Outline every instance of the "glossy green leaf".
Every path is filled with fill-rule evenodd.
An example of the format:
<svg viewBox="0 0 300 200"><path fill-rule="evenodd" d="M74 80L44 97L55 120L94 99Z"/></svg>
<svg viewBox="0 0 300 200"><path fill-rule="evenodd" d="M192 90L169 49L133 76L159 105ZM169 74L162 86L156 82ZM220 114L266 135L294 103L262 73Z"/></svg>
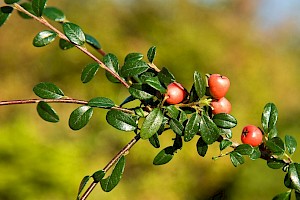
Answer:
<svg viewBox="0 0 300 200"><path fill-rule="evenodd" d="M253 147L253 151L249 156L250 159L255 160L261 157L261 152L258 146L257 147Z"/></svg>
<svg viewBox="0 0 300 200"><path fill-rule="evenodd" d="M186 120L188 120L187 114L183 111L181 111L179 115L179 120L178 121L183 124Z"/></svg>
<svg viewBox="0 0 300 200"><path fill-rule="evenodd" d="M63 30L68 39L74 44L76 45L80 45L80 46L84 44L85 42L85 35L81 28L77 25L73 23L69 22L64 22L62 26L63 26Z"/></svg>
<svg viewBox="0 0 300 200"><path fill-rule="evenodd" d="M156 133L151 137L149 139L150 144L151 143L153 147L158 148L160 147L160 142L158 136L158 134Z"/></svg>
<svg viewBox="0 0 300 200"><path fill-rule="evenodd" d="M232 141L225 139L224 139L220 142L219 146L220 150L221 151L232 145Z"/></svg>
<svg viewBox="0 0 300 200"><path fill-rule="evenodd" d="M117 57L113 54L110 53L106 54L103 58L103 62L109 69L118 74L119 70L119 63ZM106 76L108 80L114 83L118 83L120 81L117 79L112 75L108 72L106 70Z"/></svg>
<svg viewBox="0 0 300 200"><path fill-rule="evenodd" d="M278 136L278 132L276 127L275 127L271 129L268 134L268 139L270 139L274 137L277 137Z"/></svg>
<svg viewBox="0 0 300 200"><path fill-rule="evenodd" d="M199 101L200 99L197 94L195 87L195 85L194 83L189 93L189 101L190 103Z"/></svg>
<svg viewBox="0 0 300 200"><path fill-rule="evenodd" d="M90 179L90 176L85 176L82 180L79 186L78 193L78 197L80 195L86 185Z"/></svg>
<svg viewBox="0 0 300 200"><path fill-rule="evenodd" d="M213 121L219 128L228 129L235 127L237 125L237 121L232 115L224 113L220 113L213 116Z"/></svg>
<svg viewBox="0 0 300 200"><path fill-rule="evenodd" d="M19 2L21 0L5 0L3 1L7 4L11 4Z"/></svg>
<svg viewBox="0 0 300 200"><path fill-rule="evenodd" d="M92 176L94 180L94 182L98 183L99 182L102 180L106 173L104 172L106 171L100 170L96 172L92 175Z"/></svg>
<svg viewBox="0 0 300 200"><path fill-rule="evenodd" d="M42 47L47 45L54 41L57 35L58 34L53 31L50 30L40 31L34 38L33 41L33 45L36 47Z"/></svg>
<svg viewBox="0 0 300 200"><path fill-rule="evenodd" d="M32 8L32 4L28 2L23 2L25 3L21 3L20 6L22 7L30 13L34 15L35 15L35 14ZM22 12L18 11L18 14L24 19L32 19L32 17Z"/></svg>
<svg viewBox="0 0 300 200"><path fill-rule="evenodd" d="M101 187L105 192L109 192L118 184L121 179L124 172L125 166L125 158L123 155L118 161L115 166L110 176L104 179L101 179L100 182Z"/></svg>
<svg viewBox="0 0 300 200"><path fill-rule="evenodd" d="M81 77L82 84L83 83L87 83L93 79L98 71L99 67L100 67L98 63L91 63L87 65L86 65L82 72Z"/></svg>
<svg viewBox="0 0 300 200"><path fill-rule="evenodd" d="M142 139L148 139L152 137L159 129L162 123L163 123L163 119L164 117L162 111L158 108L154 108L146 118L142 125L140 132L140 135Z"/></svg>
<svg viewBox="0 0 300 200"><path fill-rule="evenodd" d="M41 98L50 99L58 99L64 97L64 95L63 91L54 84L52 83L46 82L42 82L38 84L33 88L34 93Z"/></svg>
<svg viewBox="0 0 300 200"><path fill-rule="evenodd" d="M184 141L187 142L193 139L193 138L198 132L199 131L200 117L198 114L199 113L193 113L187 123L184 130Z"/></svg>
<svg viewBox="0 0 300 200"><path fill-rule="evenodd" d="M206 89L206 81L205 79L199 72L195 71L194 74L194 84L196 92L198 97L201 98L205 95Z"/></svg>
<svg viewBox="0 0 300 200"><path fill-rule="evenodd" d="M224 134L227 139L231 139L232 137L232 130L230 129L220 129L220 134Z"/></svg>
<svg viewBox="0 0 300 200"><path fill-rule="evenodd" d="M284 153L285 149L284 143L281 138L277 137L273 137L275 138L272 138L266 142L266 145L267 147L273 154L278 155L282 155Z"/></svg>
<svg viewBox="0 0 300 200"><path fill-rule="evenodd" d="M166 68L164 66L158 74L158 77L160 81L160 82L165 84L165 86L167 86L171 83L175 81L175 79L174 75Z"/></svg>
<svg viewBox="0 0 300 200"><path fill-rule="evenodd" d="M156 52L156 48L157 47L154 46L150 47L147 53L147 57L149 62L152 63L153 63L154 57L155 59Z"/></svg>
<svg viewBox="0 0 300 200"><path fill-rule="evenodd" d="M279 194L272 198L274 199L271 200L290 200L291 198L291 190L290 190L286 192L284 192Z"/></svg>
<svg viewBox="0 0 300 200"><path fill-rule="evenodd" d="M178 120L174 119L172 119L169 121L169 125L170 127L174 132L175 133L180 136L184 135L183 134L184 128L183 124L181 124Z"/></svg>
<svg viewBox="0 0 300 200"><path fill-rule="evenodd" d="M200 156L204 157L206 154L208 149L208 145L203 141L202 137L200 137L197 142L196 144L197 152Z"/></svg>
<svg viewBox="0 0 300 200"><path fill-rule="evenodd" d="M0 7L0 27L5 23L10 16L13 10L13 8L9 6L2 6L4 7Z"/></svg>
<svg viewBox="0 0 300 200"><path fill-rule="evenodd" d="M293 154L296 150L297 146L297 142L295 138L292 136L286 135L285 138L285 144L287 149L289 153L289 154Z"/></svg>
<svg viewBox="0 0 300 200"><path fill-rule="evenodd" d="M127 62L133 62L138 61L143 59L143 54L139 53L128 53L130 54L126 55L124 62L126 63Z"/></svg>
<svg viewBox="0 0 300 200"><path fill-rule="evenodd" d="M134 97L137 99L143 100L147 100L152 98L153 96L152 94L148 93L148 91L147 86L146 88L144 84L132 84L129 89L129 93Z"/></svg>
<svg viewBox="0 0 300 200"><path fill-rule="evenodd" d="M272 168L273 169L279 169L283 167L284 165L285 167L285 162L282 160L276 159L275 158L267 160L267 163L268 167Z"/></svg>
<svg viewBox="0 0 300 200"><path fill-rule="evenodd" d="M200 118L200 133L202 137L202 138L207 144L211 144L215 142L219 137L220 135L220 131L218 127L216 125L207 115L203 114Z"/></svg>
<svg viewBox="0 0 300 200"><path fill-rule="evenodd" d="M131 61L125 62L124 66L122 67L120 71L120 75L123 77L132 77L141 74L146 71L147 71L149 67L146 62L145 62L141 60L133 60L135 61Z"/></svg>
<svg viewBox="0 0 300 200"><path fill-rule="evenodd" d="M252 154L253 150L253 147L248 144L240 144L240 145L236 147L234 151L235 151L242 155L248 155Z"/></svg>
<svg viewBox="0 0 300 200"><path fill-rule="evenodd" d="M87 124L92 116L93 112L93 108L89 106L80 106L71 113L69 120L69 127L73 130L78 130L82 128L87 125Z"/></svg>
<svg viewBox="0 0 300 200"><path fill-rule="evenodd" d="M32 8L35 13L36 16L41 17L43 13L44 9L46 5L47 0L32 0Z"/></svg>
<svg viewBox="0 0 300 200"><path fill-rule="evenodd" d="M89 99L88 105L92 107L103 108L111 108L115 106L115 104L111 99L104 97L98 97L94 98L93 97L90 101Z"/></svg>
<svg viewBox="0 0 300 200"><path fill-rule="evenodd" d="M180 111L176 106L172 105L168 106L167 105L166 109L169 116L173 119L177 119L178 115L179 117Z"/></svg>
<svg viewBox="0 0 300 200"><path fill-rule="evenodd" d="M245 161L243 156L239 153L235 151L231 151L233 152L230 152L230 159L233 165L236 167L239 165L243 164Z"/></svg>
<svg viewBox="0 0 300 200"><path fill-rule="evenodd" d="M45 102L42 101L37 104L37 111L40 117L46 121L55 123L59 121L59 117L54 109Z"/></svg>
<svg viewBox="0 0 300 200"><path fill-rule="evenodd" d="M182 149L183 143L182 137L178 135L176 135L176 137L172 140L174 140L173 144L172 148L173 147L174 152L175 152L179 149Z"/></svg>
<svg viewBox="0 0 300 200"><path fill-rule="evenodd" d="M145 80L145 84L146 82L148 85L162 93L166 93L166 88L163 87L159 80L157 76L153 77L149 77L149 78Z"/></svg>
<svg viewBox="0 0 300 200"><path fill-rule="evenodd" d="M174 151L172 146L168 146L170 147L167 147L160 151L156 156L153 161L153 164L156 165L162 165L167 163L172 159L174 155Z"/></svg>
<svg viewBox="0 0 300 200"><path fill-rule="evenodd" d="M288 188L293 189L292 183L288 173L287 172L284 178L284 185Z"/></svg>
<svg viewBox="0 0 300 200"><path fill-rule="evenodd" d="M294 189L298 191L300 191L300 164L298 163L292 163L289 165L288 176L291 181L291 184L293 188Z"/></svg>
<svg viewBox="0 0 300 200"><path fill-rule="evenodd" d="M111 110L107 112L106 119L108 123L117 129L123 131L133 131L137 128L137 124L134 118L130 114L122 112L123 111L117 110Z"/></svg>
<svg viewBox="0 0 300 200"><path fill-rule="evenodd" d="M51 20L58 22L64 22L66 20L66 16L65 15L62 11L55 7L46 7L43 12L43 16L44 15Z"/></svg>
<svg viewBox="0 0 300 200"><path fill-rule="evenodd" d="M87 43L95 49L97 50L101 49L101 45L100 44L97 40L98 39L96 39L92 36L88 34L85 34L86 43Z"/></svg>
<svg viewBox="0 0 300 200"><path fill-rule="evenodd" d="M59 47L63 50L67 50L74 47L75 45L63 39L59 39Z"/></svg>
<svg viewBox="0 0 300 200"><path fill-rule="evenodd" d="M262 114L261 121L263 129L263 130L265 133L269 133L275 126L277 121L278 116L278 112L276 107L275 104L271 103L269 103L265 105L264 110Z"/></svg>

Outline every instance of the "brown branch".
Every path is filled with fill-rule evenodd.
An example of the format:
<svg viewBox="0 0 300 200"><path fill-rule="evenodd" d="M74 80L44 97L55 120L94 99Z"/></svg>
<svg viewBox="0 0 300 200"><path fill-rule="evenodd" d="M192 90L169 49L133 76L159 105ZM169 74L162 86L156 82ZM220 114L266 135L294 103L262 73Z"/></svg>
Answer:
<svg viewBox="0 0 300 200"><path fill-rule="evenodd" d="M42 101L48 103L67 103L80 104L87 105L88 103L87 101L79 100L70 98L67 98L63 99L32 99L16 100L0 101L0 106L10 105L23 104L31 104L38 103Z"/></svg>

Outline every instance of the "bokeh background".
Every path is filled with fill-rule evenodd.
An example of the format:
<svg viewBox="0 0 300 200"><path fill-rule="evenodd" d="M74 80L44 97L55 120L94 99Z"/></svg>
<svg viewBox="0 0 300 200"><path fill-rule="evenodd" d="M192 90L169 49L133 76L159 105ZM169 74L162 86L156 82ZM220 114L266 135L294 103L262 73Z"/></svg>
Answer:
<svg viewBox="0 0 300 200"><path fill-rule="evenodd" d="M231 79L231 86L228 97L233 107L232 113L238 120L238 126L233 129L234 139L238 142L242 127L248 124L260 125L261 113L265 104L273 101L279 109L278 131L281 137L288 133L299 140L300 96L300 34L299 0L130 0L99 1L87 0L69 0L55 1L49 0L48 5L57 7L64 11L70 21L80 25L84 31L97 38L105 51L114 53L122 61L128 52L140 52L145 54L151 45L157 46L156 66L167 67L185 87L191 88L194 70L204 73L222 73ZM41 120L36 112L36 105L21 105L0 107L0 199L7 200L58 199L75 199L79 183L83 177L103 168L110 159L133 137L135 133L126 133L115 130L105 122L105 110L96 110L90 123L81 131L72 131L68 126L68 116L78 105L52 105L60 115L60 123L52 124ZM152 166L152 160L160 149L155 149L146 141L140 141L129 153L124 175L119 185L111 193L105 193L98 187L88 199L131 200L143 199L150 200L172 199L177 200L188 199L192 200L213 199L217 194L225 199L270 199L277 194L286 191L283 183L284 173L280 170L271 170L263 160L253 161L247 159L245 164L236 168L232 166L228 157L214 161L210 158L219 153L217 144L211 146L205 158L199 157L196 152L195 141L185 144L171 162L162 166ZM70 97L87 100L97 96L105 96L114 100L118 105L129 94L122 86L110 83L105 78L103 71L99 71L96 78L88 84L81 84L80 73L84 66L91 62L90 58L75 49L63 51L58 48L57 41L43 48L32 47L32 38L45 27L32 20L22 20L15 11L7 23L0 30L0 75L1 81L0 100L36 98L31 89L39 82L52 82L59 86ZM166 134L162 140L162 147L171 144L170 135ZM299 161L299 150L293 159Z"/></svg>

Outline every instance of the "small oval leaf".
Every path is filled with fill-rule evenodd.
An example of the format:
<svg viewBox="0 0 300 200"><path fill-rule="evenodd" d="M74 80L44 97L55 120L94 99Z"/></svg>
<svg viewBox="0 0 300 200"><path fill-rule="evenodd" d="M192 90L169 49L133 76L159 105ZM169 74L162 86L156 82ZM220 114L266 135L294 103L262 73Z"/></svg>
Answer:
<svg viewBox="0 0 300 200"><path fill-rule="evenodd" d="M169 122L170 127L174 132L175 133L180 136L183 136L184 127L183 124L181 124L178 120L174 119L171 119Z"/></svg>
<svg viewBox="0 0 300 200"><path fill-rule="evenodd" d="M231 141L227 139L223 139L220 143L219 145L220 151L221 151L232 145L232 141Z"/></svg>
<svg viewBox="0 0 300 200"><path fill-rule="evenodd" d="M198 97L201 98L205 95L206 89L206 83L205 79L199 72L195 71L194 74L194 84L196 92Z"/></svg>
<svg viewBox="0 0 300 200"><path fill-rule="evenodd" d="M122 112L123 111L117 110L111 110L107 112L106 119L108 123L117 129L123 131L133 131L137 128L137 124L136 122L130 114Z"/></svg>
<svg viewBox="0 0 300 200"><path fill-rule="evenodd" d="M85 35L81 28L77 25L73 23L69 22L65 22L64 24L63 22L63 30L68 39L74 44L76 45L80 45L80 46L84 44L85 42Z"/></svg>
<svg viewBox="0 0 300 200"><path fill-rule="evenodd" d="M272 153L276 155L280 155L284 154L285 148L284 143L281 138L277 137L273 137L275 138L272 138L266 142L266 145L267 147Z"/></svg>
<svg viewBox="0 0 300 200"><path fill-rule="evenodd" d="M120 72L119 71L119 63L117 58L114 54L110 53L106 54L103 58L103 63L111 70L116 73ZM108 80L114 83L118 83L120 81L113 76L113 75L106 71L106 76Z"/></svg>
<svg viewBox="0 0 300 200"><path fill-rule="evenodd" d="M149 62L152 63L153 63L154 57L155 59L156 52L156 48L157 47L154 46L150 47L147 53L147 57Z"/></svg>
<svg viewBox="0 0 300 200"><path fill-rule="evenodd" d="M82 83L87 83L93 79L93 78L96 74L99 68L100 67L98 63L91 63L87 65L83 70L81 75L81 79Z"/></svg>
<svg viewBox="0 0 300 200"><path fill-rule="evenodd" d="M253 147L251 145L247 144L240 144L240 145L236 147L234 151L235 151L241 154L242 155L248 155L252 154L253 150Z"/></svg>
<svg viewBox="0 0 300 200"><path fill-rule="evenodd" d="M158 108L154 108L146 118L142 125L140 132L140 135L142 139L148 139L152 137L158 131L160 127L163 122L163 118L164 118L162 111Z"/></svg>
<svg viewBox="0 0 300 200"><path fill-rule="evenodd" d="M207 144L211 144L213 143L219 138L220 134L220 130L216 125L207 115L203 114L200 118L200 133L203 139Z"/></svg>
<svg viewBox="0 0 300 200"><path fill-rule="evenodd" d="M268 166L269 167L273 169L279 169L285 166L285 162L283 160L279 160L274 158L275 159L271 159L267 160L267 164Z"/></svg>
<svg viewBox="0 0 300 200"><path fill-rule="evenodd" d="M13 10L13 8L9 6L2 6L4 7L0 7L0 27L5 23L10 16Z"/></svg>
<svg viewBox="0 0 300 200"><path fill-rule="evenodd" d="M166 93L166 88L163 87L159 80L157 76L153 77L150 77L145 80L145 83L149 84L148 85L162 93Z"/></svg>
<svg viewBox="0 0 300 200"><path fill-rule="evenodd" d="M277 120L278 116L278 112L276 107L275 104L271 103L269 103L265 105L264 110L262 114L261 121L263 129L263 130L265 133L269 133L275 127Z"/></svg>
<svg viewBox="0 0 300 200"><path fill-rule="evenodd" d="M225 113L220 113L213 116L213 121L219 128L228 129L235 127L237 125L237 121L232 115Z"/></svg>
<svg viewBox="0 0 300 200"><path fill-rule="evenodd" d="M285 142L287 149L289 153L289 154L293 154L296 150L297 146L297 142L295 138L291 136L287 135L285 137Z"/></svg>
<svg viewBox="0 0 300 200"><path fill-rule="evenodd" d="M34 37L33 41L33 45L36 47L42 47L47 45L54 41L57 35L58 34L53 31L47 30L40 32Z"/></svg>
<svg viewBox="0 0 300 200"><path fill-rule="evenodd" d="M164 83L165 86L168 86L170 83L175 82L175 78L174 75L166 68L164 66L158 74L158 77L160 81L160 82Z"/></svg>
<svg viewBox="0 0 300 200"><path fill-rule="evenodd" d="M135 61L131 61L125 62L124 66L122 67L120 71L120 75L123 77L132 77L141 74L149 69L149 67L146 62L145 62L141 60L133 60Z"/></svg>
<svg viewBox="0 0 300 200"><path fill-rule="evenodd" d="M147 100L152 98L153 96L152 94L148 93L148 88L150 87L146 88L146 85L142 84L132 84L129 89L129 92L134 98L142 100Z"/></svg>
<svg viewBox="0 0 300 200"><path fill-rule="evenodd" d="M32 8L32 4L28 2L23 2L25 3L22 3L19 5L30 13L34 15L35 15L35 14ZM32 19L32 17L22 12L18 11L18 14L24 19Z"/></svg>
<svg viewBox="0 0 300 200"><path fill-rule="evenodd" d="M46 5L47 0L32 0L32 8L35 13L36 16L41 17L43 13L44 9Z"/></svg>
<svg viewBox="0 0 300 200"><path fill-rule="evenodd" d="M63 39L59 39L59 47L63 50L67 50L75 46L74 44L70 43L70 42Z"/></svg>
<svg viewBox="0 0 300 200"><path fill-rule="evenodd" d="M187 142L191 140L196 134L199 131L200 117L198 114L199 113L193 113L187 123L184 130L184 141Z"/></svg>
<svg viewBox="0 0 300 200"><path fill-rule="evenodd" d="M88 34L85 34L85 38L87 43L95 49L97 50L102 48L101 47L101 46L99 42L92 36Z"/></svg>
<svg viewBox="0 0 300 200"><path fill-rule="evenodd" d="M115 106L114 102L110 99L105 97L98 97L91 99L88 103L88 105L92 107L105 108L111 108Z"/></svg>
<svg viewBox="0 0 300 200"><path fill-rule="evenodd" d="M46 82L42 82L38 84L33 88L34 93L41 98L50 99L58 99L64 97L64 95L63 91L54 84L52 83Z"/></svg>
<svg viewBox="0 0 300 200"><path fill-rule="evenodd" d="M243 156L239 153L235 151L231 151L233 152L230 152L230 159L233 165L236 167L239 165L243 164L245 161Z"/></svg>
<svg viewBox="0 0 300 200"><path fill-rule="evenodd" d="M90 178L90 176L85 176L82 180L79 186L78 193L78 197L80 195L86 185Z"/></svg>
<svg viewBox="0 0 300 200"><path fill-rule="evenodd" d="M197 149L197 153L201 156L204 157L206 154L208 149L208 145L203 141L202 137L200 137L197 142L196 145Z"/></svg>
<svg viewBox="0 0 300 200"><path fill-rule="evenodd" d="M72 112L69 119L69 127L73 130L78 130L82 128L87 125L87 124L92 116L93 112L93 108L89 106L83 106L79 107Z"/></svg>
<svg viewBox="0 0 300 200"><path fill-rule="evenodd" d="M158 134L156 133L151 137L150 136L149 141L153 147L158 148L160 147L160 142L158 136Z"/></svg>
<svg viewBox="0 0 300 200"><path fill-rule="evenodd" d="M105 175L106 174L105 171L101 170L100 170L96 172L92 175L92 176L95 182L97 182L97 183L101 181Z"/></svg>
<svg viewBox="0 0 300 200"><path fill-rule="evenodd" d="M37 104L37 111L40 117L46 121L55 123L59 121L59 117L54 109L45 102L42 101Z"/></svg>
<svg viewBox="0 0 300 200"><path fill-rule="evenodd" d="M298 163L293 163L289 165L288 176L291 181L291 185L295 190L300 191L300 164Z"/></svg>
<svg viewBox="0 0 300 200"><path fill-rule="evenodd" d="M126 56L124 60L125 63L128 62L136 61L144 59L143 58L143 54L139 53L130 53L127 55Z"/></svg>
<svg viewBox="0 0 300 200"><path fill-rule="evenodd" d="M162 165L167 163L172 159L174 155L174 151L172 146L168 146L170 147L167 147L160 151L156 156L153 161L153 164L156 165Z"/></svg>
<svg viewBox="0 0 300 200"><path fill-rule="evenodd" d="M44 15L51 20L58 22L64 22L66 20L66 16L65 15L62 11L55 7L46 7L44 10L43 15Z"/></svg>

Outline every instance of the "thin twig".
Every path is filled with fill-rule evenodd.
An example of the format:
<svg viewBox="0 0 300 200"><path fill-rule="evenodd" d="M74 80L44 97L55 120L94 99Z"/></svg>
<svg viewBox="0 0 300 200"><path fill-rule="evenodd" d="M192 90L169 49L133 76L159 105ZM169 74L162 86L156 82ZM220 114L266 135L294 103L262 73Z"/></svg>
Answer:
<svg viewBox="0 0 300 200"><path fill-rule="evenodd" d="M23 104L32 104L42 102L42 101L48 103L67 103L80 104L87 105L88 103L87 101L74 99L70 98L66 98L62 99L32 99L16 100L0 101L0 106L10 105Z"/></svg>

